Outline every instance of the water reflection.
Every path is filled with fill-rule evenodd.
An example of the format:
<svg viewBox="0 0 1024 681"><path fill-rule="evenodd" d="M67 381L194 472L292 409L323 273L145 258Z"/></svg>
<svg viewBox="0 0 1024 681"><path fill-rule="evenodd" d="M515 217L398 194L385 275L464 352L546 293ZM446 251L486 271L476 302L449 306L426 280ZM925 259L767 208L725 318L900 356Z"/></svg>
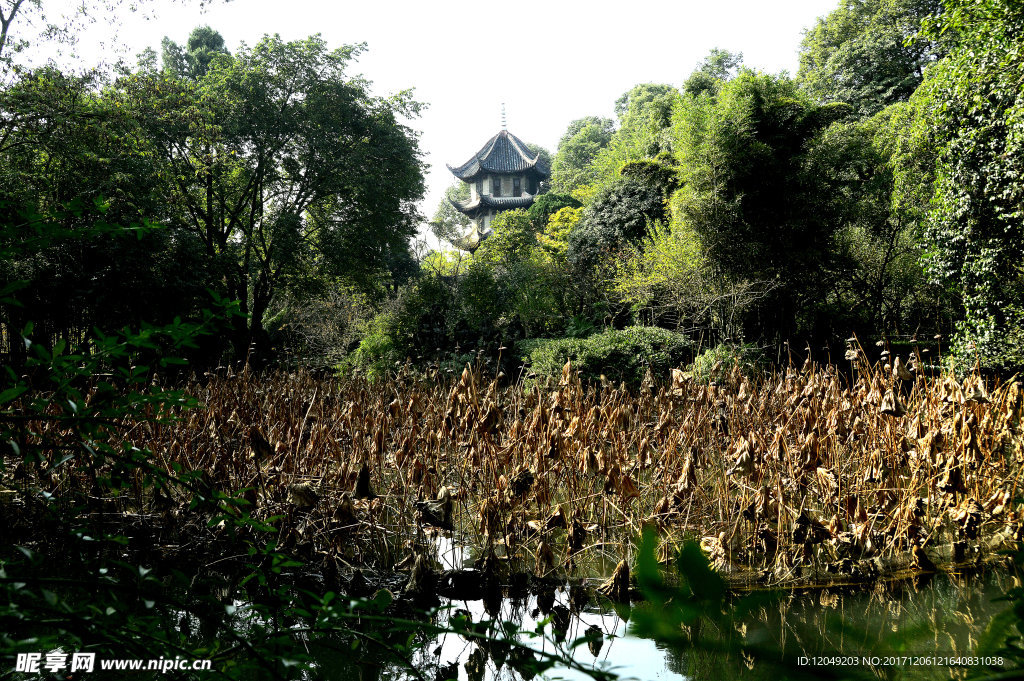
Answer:
<svg viewBox="0 0 1024 681"><path fill-rule="evenodd" d="M488 604L481 600L451 602L434 620L443 627L453 617L468 617L474 622L495 619L510 623L520 631L533 631L545 620L547 637L520 635L517 640L539 652L569 651L571 643L589 634L591 640L572 649L575 661L586 668L610 670L622 677L647 680L748 678L778 680L781 664L792 669L799 657L828 657L972 655L992 616L1006 607L998 598L1020 582L1016 574L1000 570L971 576L947 576L882 585L868 591L829 590L778 595L737 622L732 631L702 631L720 650L667 648L628 633L628 611L617 612L607 603L586 603L578 590L556 587ZM506 644L470 641L448 632L438 636L414 635L408 658L418 671L414 674L387 651L363 644L353 650L351 640L317 648L318 678L367 681L420 678L435 681L444 679L514 681L532 676L526 653ZM877 678L964 679L968 669L931 664L912 667L879 664L873 669L859 662L855 666ZM542 678L587 679L587 673L562 667L546 670ZM758 657L735 652L739 645L755 646L765 654ZM408 634L395 635L394 642L408 641Z"/></svg>

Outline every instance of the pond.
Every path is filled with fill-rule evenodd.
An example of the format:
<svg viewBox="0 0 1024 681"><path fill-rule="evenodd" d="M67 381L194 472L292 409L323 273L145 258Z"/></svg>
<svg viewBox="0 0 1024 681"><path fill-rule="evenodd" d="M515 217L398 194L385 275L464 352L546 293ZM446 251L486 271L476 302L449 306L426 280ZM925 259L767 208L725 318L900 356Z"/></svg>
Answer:
<svg viewBox="0 0 1024 681"><path fill-rule="evenodd" d="M564 636L556 640L549 625L547 637L520 636L520 642L534 650L548 652L567 649L573 641L600 631L600 644L580 643L572 655L581 667L611 671L623 679L778 679L780 669L817 664L823 676L839 671L836 666L882 678L935 679L963 678L968 667L956 667L936 657L969 657L976 654L978 642L994 616L1007 606L998 599L1021 580L1013 570L992 569L976 574L953 574L895 582L859 590L821 590L755 595L757 604L728 631L703 631L711 647L699 649L666 646L632 634L628 609L614 608L606 601L579 607L570 588L553 586L550 592L506 599L488 609L481 600L446 603L435 621L442 626L457 611L476 622L492 618L514 623L520 631L533 631L540 622L569 615ZM519 655L505 647L483 646L452 633L435 636L415 636L410 658L418 672L413 672L384 651L364 648L332 650L327 646L315 650L319 679L362 681L397 679L513 680L531 677ZM587 679L586 672L557 666L543 673L542 678ZM758 647L762 655L750 655L738 650L741 645Z"/></svg>

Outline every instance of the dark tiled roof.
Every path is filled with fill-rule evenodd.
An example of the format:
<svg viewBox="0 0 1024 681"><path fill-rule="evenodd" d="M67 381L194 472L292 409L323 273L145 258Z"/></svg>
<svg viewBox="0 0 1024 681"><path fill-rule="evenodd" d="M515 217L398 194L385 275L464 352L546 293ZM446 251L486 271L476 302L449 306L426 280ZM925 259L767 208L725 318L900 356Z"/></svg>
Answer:
<svg viewBox="0 0 1024 681"><path fill-rule="evenodd" d="M452 203L456 209L463 213L471 216L481 211L481 209L492 208L499 210L509 210L517 208L526 208L533 204L535 197L532 195L524 193L521 197L496 197L485 195L481 195L474 199L468 200L464 202L452 201Z"/></svg>
<svg viewBox="0 0 1024 681"><path fill-rule="evenodd" d="M488 141L470 160L458 167L447 166L454 175L464 181L470 181L482 173L493 173L502 174L523 173L531 170L543 178L548 178L550 170L540 160L538 155L533 155L524 143L506 130L502 130Z"/></svg>

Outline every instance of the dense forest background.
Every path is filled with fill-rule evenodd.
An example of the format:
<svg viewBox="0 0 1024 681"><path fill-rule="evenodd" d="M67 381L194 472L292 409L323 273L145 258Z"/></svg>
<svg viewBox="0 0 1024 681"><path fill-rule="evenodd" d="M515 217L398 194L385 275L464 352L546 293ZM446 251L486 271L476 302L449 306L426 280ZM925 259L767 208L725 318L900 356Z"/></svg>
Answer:
<svg viewBox="0 0 1024 681"><path fill-rule="evenodd" d="M114 74L70 74L53 67L18 68L15 42L0 42L5 79L0 95L0 199L6 247L1 282L21 303L3 308L3 350L17 365L26 347L17 341L30 321L35 341L85 351L96 336L128 327L202 318L204 310L227 309L218 329L190 351L196 367L243 361L296 363L376 374L408 359L461 365L477 351L542 368L573 357L596 371L625 362L624 375L709 351L727 354L740 347L775 358L783 344L824 357L848 336L925 340L942 333L957 365L1009 370L1024 363L1022 307L1022 12L1011 1L844 0L804 35L797 75L763 73L744 66L741 54L715 49L679 85L639 83L615 102L616 120L593 116L570 122L551 160L550 188L530 210L502 213L493 234L474 255L454 250L426 251L416 239L424 171L412 123L420 106L409 95L371 96L368 83L345 72L361 46L330 50L320 37L291 43L272 37L230 55L217 31L200 27L181 45L171 41ZM440 239L452 239L465 224L449 204L441 204L431 224Z"/></svg>

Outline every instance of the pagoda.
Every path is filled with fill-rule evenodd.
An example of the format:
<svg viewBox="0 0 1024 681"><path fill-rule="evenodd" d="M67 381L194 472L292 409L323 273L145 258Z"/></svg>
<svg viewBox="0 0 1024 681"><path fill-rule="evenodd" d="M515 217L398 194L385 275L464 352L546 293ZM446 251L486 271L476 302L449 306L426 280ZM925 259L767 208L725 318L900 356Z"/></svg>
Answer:
<svg viewBox="0 0 1024 681"><path fill-rule="evenodd" d="M446 166L456 177L470 186L470 198L464 201L452 201L455 208L472 219L470 233L453 242L456 247L472 252L492 233L491 223L501 211L530 207L539 191L541 181L549 177L550 171L539 155L531 153L526 144L504 128L486 142L481 149L466 162L458 167Z"/></svg>

